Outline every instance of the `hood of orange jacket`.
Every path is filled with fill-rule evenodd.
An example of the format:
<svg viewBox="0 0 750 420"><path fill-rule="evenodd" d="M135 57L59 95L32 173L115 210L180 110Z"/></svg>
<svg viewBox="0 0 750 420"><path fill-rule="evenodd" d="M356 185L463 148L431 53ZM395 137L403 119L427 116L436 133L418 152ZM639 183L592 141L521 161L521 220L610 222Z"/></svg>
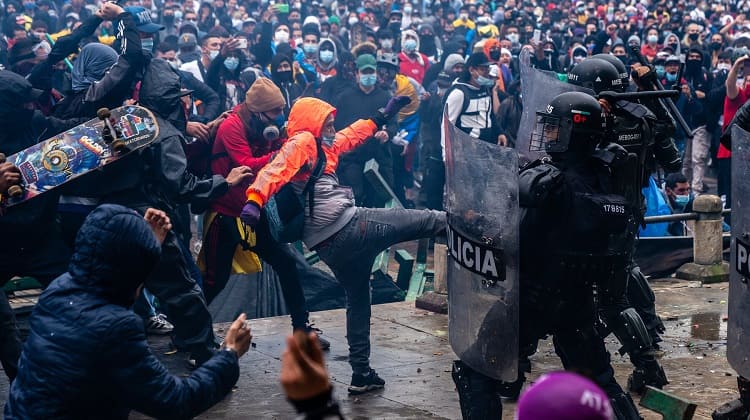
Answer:
<svg viewBox="0 0 750 420"><path fill-rule="evenodd" d="M303 132L309 132L317 139L321 139L321 132L325 121L328 116L332 114L335 116L336 110L333 106L317 98L304 97L295 102L290 111L287 128L287 133L289 138Z"/></svg>
<svg viewBox="0 0 750 420"><path fill-rule="evenodd" d="M487 39L484 44L483 47L483 51L486 57L489 59L490 55L490 50L494 47L498 48L499 49L501 47L500 42L496 39L492 38L494 39Z"/></svg>

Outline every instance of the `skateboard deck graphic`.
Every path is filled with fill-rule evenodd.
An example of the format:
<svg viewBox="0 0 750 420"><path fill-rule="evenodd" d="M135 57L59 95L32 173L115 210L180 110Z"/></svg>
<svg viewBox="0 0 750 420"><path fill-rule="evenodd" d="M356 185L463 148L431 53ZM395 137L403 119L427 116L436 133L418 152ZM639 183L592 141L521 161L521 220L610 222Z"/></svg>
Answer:
<svg viewBox="0 0 750 420"><path fill-rule="evenodd" d="M132 152L147 146L158 137L159 128L154 116L148 109L138 106L123 106L110 111L109 121L116 132L115 141L105 141L104 131L109 133L104 120L96 118L77 126L15 154L7 157L7 161L18 167L22 175L23 194L7 197L4 204L7 208L26 201L104 166Z"/></svg>

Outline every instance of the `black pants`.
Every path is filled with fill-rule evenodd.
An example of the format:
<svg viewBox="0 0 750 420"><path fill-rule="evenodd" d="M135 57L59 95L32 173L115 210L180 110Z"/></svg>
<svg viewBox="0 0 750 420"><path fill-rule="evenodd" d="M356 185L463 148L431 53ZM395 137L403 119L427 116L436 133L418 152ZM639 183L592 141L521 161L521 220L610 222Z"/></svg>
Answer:
<svg viewBox="0 0 750 420"><path fill-rule="evenodd" d="M285 303L290 312L293 328L304 328L308 321L308 315L305 298L301 284L301 279L314 275L311 268L304 259L303 255L291 244L283 244L276 241L270 233L267 220L264 214L255 230L256 238L256 243L252 250L264 261L269 264L278 275ZM246 233L238 230L237 222L235 218L218 214L209 228L206 240L203 244L205 248L206 271L204 278L204 289L207 302L210 303L225 287L230 277L232 260L237 246L245 242Z"/></svg>
<svg viewBox="0 0 750 420"><path fill-rule="evenodd" d="M4 286L10 279L16 276L26 276L33 277L46 287L57 277L67 271L70 258L70 251L63 240L59 231L55 229L50 229L42 235L43 240L33 243L26 241L24 243L14 242L12 238L7 238L0 249L0 285ZM0 362L8 377L12 381L16 376L18 369L17 363L20 356L22 345L14 314L4 293L0 293ZM29 234L36 239L38 236Z"/></svg>

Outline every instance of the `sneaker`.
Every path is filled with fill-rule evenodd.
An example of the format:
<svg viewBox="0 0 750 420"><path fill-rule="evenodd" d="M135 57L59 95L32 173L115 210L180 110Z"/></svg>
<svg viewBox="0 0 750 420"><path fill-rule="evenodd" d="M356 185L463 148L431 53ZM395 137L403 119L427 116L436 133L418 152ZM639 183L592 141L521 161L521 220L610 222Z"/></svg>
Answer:
<svg viewBox="0 0 750 420"><path fill-rule="evenodd" d="M375 370L371 369L366 375L358 374L353 374L351 384L348 388L349 394L362 394L370 391L384 388L385 381L379 377Z"/></svg>
<svg viewBox="0 0 750 420"><path fill-rule="evenodd" d="M330 342L321 336L323 331L316 327L315 327L313 323L308 323L304 328L306 332L314 332L317 334L319 343L323 351L327 351L330 350Z"/></svg>
<svg viewBox="0 0 750 420"><path fill-rule="evenodd" d="M169 322L164 314L158 314L151 317L146 320L146 326L145 326L147 334L162 335L166 335L172 332L175 327Z"/></svg>

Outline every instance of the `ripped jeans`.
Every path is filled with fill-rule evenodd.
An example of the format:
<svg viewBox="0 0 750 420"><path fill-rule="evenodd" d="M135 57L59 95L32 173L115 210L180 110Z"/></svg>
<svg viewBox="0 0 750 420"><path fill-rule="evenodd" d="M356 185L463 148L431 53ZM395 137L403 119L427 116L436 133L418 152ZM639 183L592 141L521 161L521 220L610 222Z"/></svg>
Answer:
<svg viewBox="0 0 750 420"><path fill-rule="evenodd" d="M347 321L347 338L349 346L349 361L355 374L365 374L369 372L371 299L370 274L376 256L385 249L397 243L435 236L445 230L446 218L445 212L426 210L372 208L357 208L355 215L341 230L315 247L320 258L330 267L339 283L344 287L347 297L346 313Z"/></svg>

